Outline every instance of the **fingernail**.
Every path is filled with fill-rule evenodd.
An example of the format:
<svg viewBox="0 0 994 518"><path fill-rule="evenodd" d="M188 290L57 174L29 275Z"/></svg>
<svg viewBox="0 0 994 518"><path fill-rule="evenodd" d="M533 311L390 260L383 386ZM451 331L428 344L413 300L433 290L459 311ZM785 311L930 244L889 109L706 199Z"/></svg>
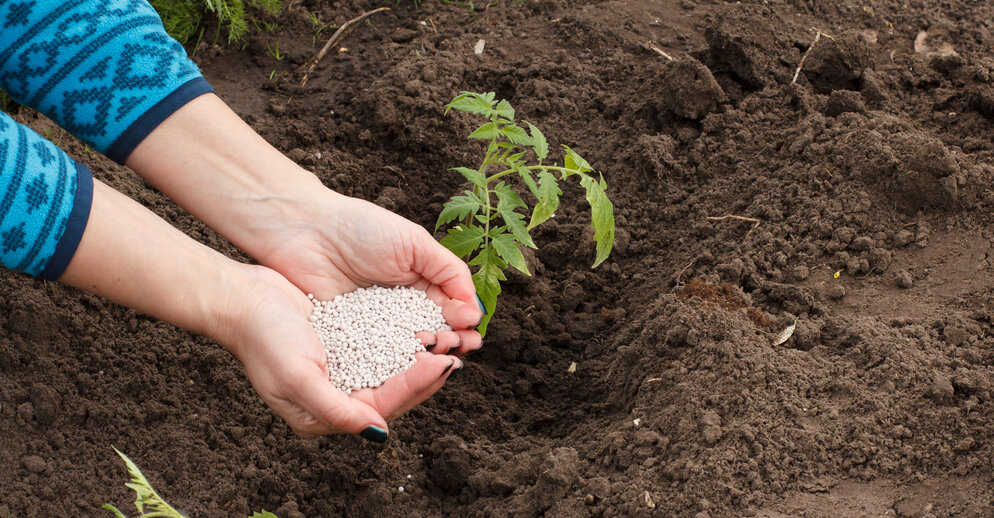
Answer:
<svg viewBox="0 0 994 518"><path fill-rule="evenodd" d="M455 363L455 360L452 360L452 361L443 371L440 377L443 377L451 370Z"/></svg>
<svg viewBox="0 0 994 518"><path fill-rule="evenodd" d="M382 443L386 442L388 435L387 431L378 426L370 425L358 434L363 438L372 442L378 443Z"/></svg>
<svg viewBox="0 0 994 518"><path fill-rule="evenodd" d="M425 344L424 346L426 350L426 351L430 351L437 345L437 341L436 343L429 344Z"/></svg>
<svg viewBox="0 0 994 518"><path fill-rule="evenodd" d="M478 294L477 293L476 298L479 306L484 316L488 314L485 306L482 300ZM482 318L481 321L482 323Z"/></svg>

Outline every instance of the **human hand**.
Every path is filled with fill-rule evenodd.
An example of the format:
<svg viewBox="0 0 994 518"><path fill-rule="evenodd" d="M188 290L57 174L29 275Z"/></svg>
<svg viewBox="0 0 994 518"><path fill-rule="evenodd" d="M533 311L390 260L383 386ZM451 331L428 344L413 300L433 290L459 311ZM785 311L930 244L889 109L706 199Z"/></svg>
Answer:
<svg viewBox="0 0 994 518"><path fill-rule="evenodd" d="M420 403L440 389L452 372L462 367L461 359L450 356L421 352L413 366L391 378L378 388L355 391L348 395L338 390L330 383L325 351L308 318L314 306L302 292L276 272L262 266L244 266L222 305L228 318L221 319L222 324L211 332L215 339L228 347L242 362L255 389L270 408L280 415L297 434L306 438L335 433L359 434L370 441L383 442L387 437L387 422Z"/></svg>
<svg viewBox="0 0 994 518"><path fill-rule="evenodd" d="M344 196L319 185L294 201L294 210L287 212L284 222L271 224L252 253L261 263L280 273L302 290L324 300L370 285L405 286L426 291L428 297L443 308L443 316L454 331L418 334L422 341L435 354L463 354L481 347L481 335L473 329L482 319L482 306L478 301L467 265L437 242L425 229L395 214L366 201Z"/></svg>

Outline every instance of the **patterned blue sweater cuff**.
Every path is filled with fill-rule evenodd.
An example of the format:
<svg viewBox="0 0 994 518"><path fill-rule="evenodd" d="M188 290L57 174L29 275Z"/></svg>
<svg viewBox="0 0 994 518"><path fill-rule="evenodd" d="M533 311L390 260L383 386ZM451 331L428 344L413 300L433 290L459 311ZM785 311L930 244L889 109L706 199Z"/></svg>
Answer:
<svg viewBox="0 0 994 518"><path fill-rule="evenodd" d="M0 113L0 265L49 279L58 279L66 269L78 246L89 216L94 182L89 170L74 161L50 141L15 121L5 114Z"/></svg>

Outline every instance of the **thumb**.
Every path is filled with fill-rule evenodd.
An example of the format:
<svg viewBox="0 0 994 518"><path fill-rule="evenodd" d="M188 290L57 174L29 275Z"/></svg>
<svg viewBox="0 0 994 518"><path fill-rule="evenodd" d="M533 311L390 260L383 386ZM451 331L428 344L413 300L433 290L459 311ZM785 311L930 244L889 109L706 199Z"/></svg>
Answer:
<svg viewBox="0 0 994 518"><path fill-rule="evenodd" d="M387 424L381 415L371 406L336 389L325 376L311 372L295 384L297 403L314 417L318 421L307 431L320 435L342 433L357 434L370 441L381 443L386 441L388 437Z"/></svg>

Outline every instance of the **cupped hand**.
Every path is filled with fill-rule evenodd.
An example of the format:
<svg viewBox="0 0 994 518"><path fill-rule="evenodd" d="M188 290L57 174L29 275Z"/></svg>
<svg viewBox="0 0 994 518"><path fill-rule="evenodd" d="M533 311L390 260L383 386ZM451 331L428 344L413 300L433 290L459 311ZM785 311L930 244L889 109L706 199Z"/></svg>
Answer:
<svg viewBox="0 0 994 518"><path fill-rule="evenodd" d="M338 433L360 434L379 443L386 438L387 422L420 403L440 389L452 372L463 366L457 357L419 352L413 366L391 378L378 388L360 390L348 395L334 388L330 381L325 351L308 318L314 306L301 291L276 272L260 266L245 266L227 304L228 314L236 316L212 334L241 360L255 389L269 407L279 414L298 435L305 438Z"/></svg>
<svg viewBox="0 0 994 518"><path fill-rule="evenodd" d="M370 285L411 287L425 291L428 297L443 308L443 315L453 331L418 334L427 347L435 354L462 354L479 348L483 340L475 329L483 315L468 268L465 263L437 242L425 229L406 219L366 201L344 196L319 186L296 203L295 211L283 222L268 229L268 240L253 254L259 262L280 273L302 290L324 300Z"/></svg>

